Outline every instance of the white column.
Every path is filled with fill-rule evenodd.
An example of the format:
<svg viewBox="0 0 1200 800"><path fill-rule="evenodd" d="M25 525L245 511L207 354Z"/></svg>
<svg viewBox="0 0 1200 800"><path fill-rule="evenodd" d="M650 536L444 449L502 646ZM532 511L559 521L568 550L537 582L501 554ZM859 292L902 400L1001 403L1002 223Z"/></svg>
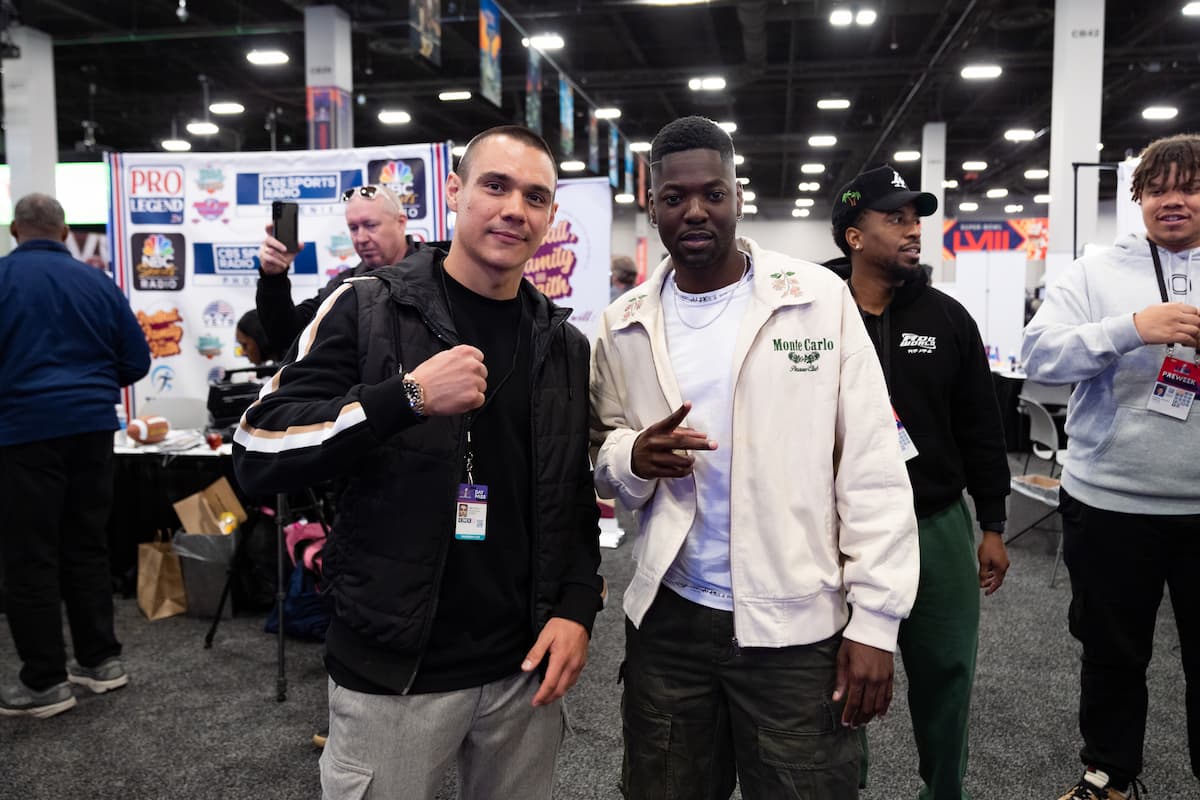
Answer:
<svg viewBox="0 0 1200 800"><path fill-rule="evenodd" d="M1093 239L1096 231L1098 194L1098 172L1094 169L1080 168L1077 195L1075 191L1072 163L1094 163L1100 159L1096 146L1100 140L1103 64L1105 3L1094 0L1056 0L1055 7L1050 156L1049 253L1073 255L1072 246L1074 207L1078 208L1078 249Z"/></svg>
<svg viewBox="0 0 1200 800"><path fill-rule="evenodd" d="M945 176L946 122L930 122L923 125L921 153L922 165L920 190L934 195L937 199L937 209L934 214L922 219L921 250L921 261L932 266L932 279L935 284L943 279L944 266L943 257L943 232L945 215L945 192L943 184Z"/></svg>
<svg viewBox="0 0 1200 800"><path fill-rule="evenodd" d="M326 149L353 147L352 67L351 21L348 15L337 6L309 6L304 9L305 19L305 63L309 149Z"/></svg>
<svg viewBox="0 0 1200 800"><path fill-rule="evenodd" d="M10 191L13 203L32 191L55 195L55 167L58 157L54 67L51 37L41 32L28 27L12 28L12 42L21 50L19 58L3 60L3 97L6 153L10 169Z"/></svg>

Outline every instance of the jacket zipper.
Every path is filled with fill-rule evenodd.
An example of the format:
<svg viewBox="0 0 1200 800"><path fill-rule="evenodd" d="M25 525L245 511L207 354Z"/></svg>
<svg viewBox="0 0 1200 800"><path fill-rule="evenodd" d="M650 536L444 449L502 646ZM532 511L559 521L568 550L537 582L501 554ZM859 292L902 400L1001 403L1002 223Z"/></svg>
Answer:
<svg viewBox="0 0 1200 800"><path fill-rule="evenodd" d="M567 315L561 313L557 320L552 318L550 327L542 341L547 343L543 352L534 354L533 350L534 342L531 335L530 406L530 482L531 496L530 500L531 514L530 585L530 612L531 628L536 638L538 633L537 590L539 580L538 559L541 544L540 537L540 509L538 485L536 480L537 464L537 438L536 417L534 410L533 392L537 385L537 377L545 362L545 358L551 346L549 342L566 321ZM571 379L568 366L566 381L569 388ZM564 340L564 360L567 356L566 345Z"/></svg>
<svg viewBox="0 0 1200 800"><path fill-rule="evenodd" d="M444 537L439 556L429 611L424 621L417 656L401 694L408 695L415 681L425 654L439 602L441 582L444 576L444 570L448 557L450 538ZM418 315L438 340L449 347L455 346L449 336L433 322L418 304L406 301L400 303L416 310ZM460 423L458 448L456 463L461 465L465 452L465 421ZM448 532L452 535L453 524Z"/></svg>

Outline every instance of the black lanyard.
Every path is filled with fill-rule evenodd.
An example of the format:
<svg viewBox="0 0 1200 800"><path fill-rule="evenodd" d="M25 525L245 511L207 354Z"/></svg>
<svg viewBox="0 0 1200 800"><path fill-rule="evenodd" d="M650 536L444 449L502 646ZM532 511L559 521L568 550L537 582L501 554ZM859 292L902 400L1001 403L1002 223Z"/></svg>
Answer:
<svg viewBox="0 0 1200 800"><path fill-rule="evenodd" d="M1169 302L1163 270L1157 246L1154 242L1150 241L1149 245L1156 273L1157 282L1161 298L1164 303ZM1167 346L1167 357L1173 358L1176 345L1172 343ZM1200 366L1200 347L1194 351L1194 362Z"/></svg>
<svg viewBox="0 0 1200 800"><path fill-rule="evenodd" d="M465 462L466 479L469 484L474 484L473 472L474 460L472 437L471 432L474 421L487 409L515 371L521 351L524 327L522 323L525 311L525 296L518 288L518 297L520 308L517 318L513 356L507 371L489 392L485 392L485 401L481 408L465 413L466 439ZM458 327L446 282L446 272L443 265L440 275L444 297L451 320L457 333ZM532 319L529 327L532 335Z"/></svg>
<svg viewBox="0 0 1200 800"><path fill-rule="evenodd" d="M1157 245L1151 241L1149 245L1156 274L1157 282L1162 302L1166 303L1169 302L1162 265L1158 251Z"/></svg>

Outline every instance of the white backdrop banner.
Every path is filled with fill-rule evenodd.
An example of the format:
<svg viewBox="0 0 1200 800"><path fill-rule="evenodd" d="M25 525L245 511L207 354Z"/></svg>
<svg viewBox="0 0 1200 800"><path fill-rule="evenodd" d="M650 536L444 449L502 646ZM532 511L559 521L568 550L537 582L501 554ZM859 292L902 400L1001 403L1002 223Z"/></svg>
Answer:
<svg viewBox="0 0 1200 800"><path fill-rule="evenodd" d="M153 354L150 374L125 394L133 415L139 402L155 397L206 398L210 380L219 378L223 369L249 366L235 351L234 327L238 318L254 306L258 269L257 254L275 199L300 203L300 238L305 246L294 263L292 281L297 301L313 295L330 277L358 262L344 221L343 190L368 183L388 183L406 207L409 234L426 241L446 238L443 179L449 168L448 144L428 144L336 150L205 154L146 153L109 155L111 198L108 230L114 273L144 328Z"/></svg>
<svg viewBox="0 0 1200 800"><path fill-rule="evenodd" d="M557 304L574 310L569 320L591 340L595 337L600 315L609 303L611 237L612 233L612 194L606 177L563 180L559 182L556 192L558 207L555 222L542 245L526 266L526 278Z"/></svg>
<svg viewBox="0 0 1200 800"><path fill-rule="evenodd" d="M152 364L148 376L125 391L124 401L132 419L141 403L158 399L205 400L210 382L221 378L225 370L250 365L237 351L234 332L237 319L254 306L258 269L257 254L275 199L300 203L300 238L305 246L293 264L292 285L296 302L312 296L332 277L358 262L345 223L341 195L346 189L368 183L388 183L406 206L409 234L422 242L450 239L444 200L444 179L451 165L447 143L338 150L205 154L142 153L109 155L110 187L109 245L115 276L141 322L151 348ZM571 319L591 339L599 314L607 304L611 229L611 194L604 178L565 180L558 187L559 210L554 227L527 267L527 277L555 302L575 309Z"/></svg>

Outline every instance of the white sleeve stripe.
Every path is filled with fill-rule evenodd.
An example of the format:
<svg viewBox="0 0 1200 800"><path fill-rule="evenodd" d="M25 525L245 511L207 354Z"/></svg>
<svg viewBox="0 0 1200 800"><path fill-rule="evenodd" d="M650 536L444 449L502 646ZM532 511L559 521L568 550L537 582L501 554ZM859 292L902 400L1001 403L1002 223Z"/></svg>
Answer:
<svg viewBox="0 0 1200 800"><path fill-rule="evenodd" d="M345 406L339 411L336 421L297 426L290 426L283 432L254 428L247 424L244 417L235 433L234 440L249 452L277 454L283 452L318 446L339 433L366 421L366 415L360 403L354 402Z"/></svg>

